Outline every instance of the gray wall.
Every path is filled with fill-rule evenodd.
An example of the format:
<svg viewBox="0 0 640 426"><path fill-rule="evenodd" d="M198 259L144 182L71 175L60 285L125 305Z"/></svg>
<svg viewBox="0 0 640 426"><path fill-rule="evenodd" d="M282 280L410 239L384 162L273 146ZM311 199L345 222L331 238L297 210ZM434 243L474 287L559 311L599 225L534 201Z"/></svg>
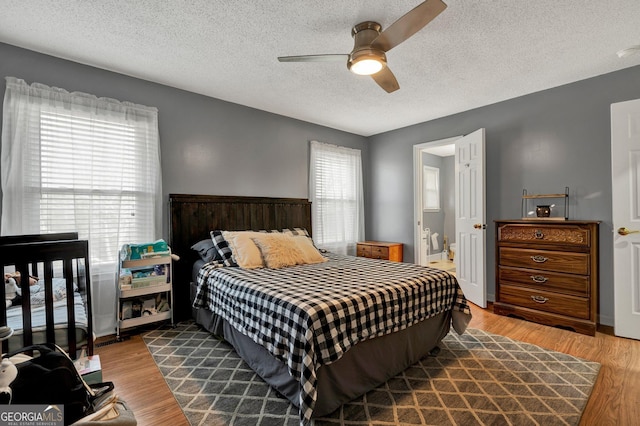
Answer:
<svg viewBox="0 0 640 426"><path fill-rule="evenodd" d="M640 98L640 66L627 69L412 126L370 137L370 169L376 171L369 180L370 190L367 207L367 238L401 242L405 244L404 261L413 261L413 180L412 153L413 145L463 134L468 134L479 128L486 128L487 257L486 262L488 295L493 298L495 287L495 219L520 218L520 198L524 187L531 193L561 193L566 185L570 187L570 219L601 220L600 230L600 307L601 323L613 325L613 282L610 129L610 103Z"/></svg>
<svg viewBox="0 0 640 426"><path fill-rule="evenodd" d="M29 83L38 82L72 91L82 91L101 97L109 97L124 101L129 101L158 108L162 163L162 177L164 200L168 202L167 193L180 193L308 198L308 175L309 139L360 149L362 153L364 176L368 174L368 143L364 137L250 108L158 84L87 66L0 43L0 93L4 96L6 75L21 78ZM169 238L167 207L164 211L163 238ZM363 186L367 192L366 179Z"/></svg>
<svg viewBox="0 0 640 426"><path fill-rule="evenodd" d="M600 305L601 321L605 324L613 324L613 293L610 140L610 103L640 98L640 66L628 69L367 138L249 108L56 58L0 43L0 93L4 93L4 77L9 75L46 84L157 107L159 111L164 193L188 193L296 197L308 197L308 140L315 139L362 150L366 212L366 238L404 242L405 261L413 261L413 145L468 133L482 127L486 128L487 202L487 280L490 296L494 291L494 220L520 217L520 194L525 187L531 192L560 192L566 185L571 188L570 218L602 220L600 257L601 275ZM168 238L165 209L164 237Z"/></svg>
<svg viewBox="0 0 640 426"><path fill-rule="evenodd" d="M79 91L155 107L159 109L159 130L162 161L163 207L163 236L169 242L168 193L181 193L308 198L308 178L309 140L317 140L362 150L363 174L368 170L368 147L367 138L281 116L72 62L0 43L0 93L4 96L7 75L21 78L29 83L38 82L72 91ZM94 289L94 330L99 336L112 333L115 328L115 285L111 288ZM118 253L113 253L115 262Z"/></svg>

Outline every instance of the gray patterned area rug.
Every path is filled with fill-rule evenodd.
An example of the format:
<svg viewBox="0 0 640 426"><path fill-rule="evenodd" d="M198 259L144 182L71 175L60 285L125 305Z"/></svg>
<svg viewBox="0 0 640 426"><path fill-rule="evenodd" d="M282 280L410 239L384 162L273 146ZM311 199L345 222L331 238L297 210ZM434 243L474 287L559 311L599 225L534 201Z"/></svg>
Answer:
<svg viewBox="0 0 640 426"><path fill-rule="evenodd" d="M470 328L462 337L452 332L442 341L440 353L435 357L426 357L389 381L359 398L344 405L329 417L315 420L316 425L557 425L578 425L601 365L480 330ZM227 343L217 340L192 322L186 321L173 328L166 326L144 334L143 339L191 425L298 425L298 411L285 399L281 398L245 364Z"/></svg>

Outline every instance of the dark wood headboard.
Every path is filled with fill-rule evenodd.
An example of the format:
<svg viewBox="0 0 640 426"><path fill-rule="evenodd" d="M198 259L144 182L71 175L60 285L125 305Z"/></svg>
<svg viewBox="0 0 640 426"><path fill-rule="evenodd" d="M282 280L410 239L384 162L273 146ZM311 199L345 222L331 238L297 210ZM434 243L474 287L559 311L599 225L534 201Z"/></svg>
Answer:
<svg viewBox="0 0 640 426"><path fill-rule="evenodd" d="M190 247L200 240L210 238L210 230L267 230L300 227L305 228L312 234L311 213L311 203L307 199L201 195L181 194L169 194L170 216L170 245L173 252L179 255L181 259L174 263L174 314L177 320L184 320L191 316L191 308L189 302L189 283L191 279L191 269L198 256Z"/></svg>

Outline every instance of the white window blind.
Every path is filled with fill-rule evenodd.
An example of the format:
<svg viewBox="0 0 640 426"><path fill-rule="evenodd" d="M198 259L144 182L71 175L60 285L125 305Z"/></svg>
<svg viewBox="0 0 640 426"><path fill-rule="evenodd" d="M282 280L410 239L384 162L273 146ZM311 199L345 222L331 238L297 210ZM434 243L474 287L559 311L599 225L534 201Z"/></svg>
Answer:
<svg viewBox="0 0 640 426"><path fill-rule="evenodd" d="M41 163L40 170L39 231L43 233L77 230L81 235L91 235L91 249L95 254L92 259L93 263L113 262L114 254L124 242L136 242L149 241L153 236L155 188L148 183L154 182L157 165L150 164L146 157L157 158L158 152L149 152L149 147L139 141L140 136L135 126L127 123L93 120L89 117L43 110L40 122Z"/></svg>
<svg viewBox="0 0 640 426"><path fill-rule="evenodd" d="M119 250L122 244L154 241L161 233L161 183L157 109L50 87L36 83L29 85L18 79L7 77L3 117L2 148L2 235L9 235L74 231L89 241L94 302L94 328L98 335L112 333L115 326L115 278Z"/></svg>
<svg viewBox="0 0 640 426"><path fill-rule="evenodd" d="M340 253L354 254L356 243L364 238L364 208L361 154L360 150L311 141L310 150L310 198L312 202L312 209L313 233L315 243L321 248Z"/></svg>
<svg viewBox="0 0 640 426"><path fill-rule="evenodd" d="M423 166L423 207L424 211L436 212L440 210L440 199L439 168L427 166Z"/></svg>

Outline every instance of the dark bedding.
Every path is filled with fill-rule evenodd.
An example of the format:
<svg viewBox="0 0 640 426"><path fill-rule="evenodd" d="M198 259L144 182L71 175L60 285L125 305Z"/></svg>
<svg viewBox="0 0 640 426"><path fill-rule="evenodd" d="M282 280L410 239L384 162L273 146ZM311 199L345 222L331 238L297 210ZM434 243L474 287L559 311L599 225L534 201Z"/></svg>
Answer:
<svg viewBox="0 0 640 426"><path fill-rule="evenodd" d="M413 325L426 323L426 319L438 317L441 322L427 346L416 349L416 354L423 355L446 335L450 321L458 333L463 333L470 318L469 306L454 276L446 272L414 265L329 254L329 262L309 265L301 265L279 269L246 269L221 267L215 262L206 263L198 275L198 286L193 307L210 311L219 317L241 336L245 336L284 364L288 373L299 382L298 403L302 423L307 422L319 413L315 408L319 390L319 368L339 362L359 342L373 341L380 337L392 335L399 336L415 331ZM234 338L229 329L224 338ZM406 347L398 351L415 350Z"/></svg>
<svg viewBox="0 0 640 426"><path fill-rule="evenodd" d="M378 337L361 342L350 349L337 361L330 364L322 365L317 369L317 397L312 417L320 417L330 414L342 405L362 395L408 368L434 349L450 330L451 318L451 310L422 321L416 325L388 335ZM226 340L251 368L274 389L289 400L294 406L299 407L300 395L300 383L291 376L285 363L272 356L266 349L238 331L222 318L205 309L198 309L195 316L196 322L213 334Z"/></svg>

